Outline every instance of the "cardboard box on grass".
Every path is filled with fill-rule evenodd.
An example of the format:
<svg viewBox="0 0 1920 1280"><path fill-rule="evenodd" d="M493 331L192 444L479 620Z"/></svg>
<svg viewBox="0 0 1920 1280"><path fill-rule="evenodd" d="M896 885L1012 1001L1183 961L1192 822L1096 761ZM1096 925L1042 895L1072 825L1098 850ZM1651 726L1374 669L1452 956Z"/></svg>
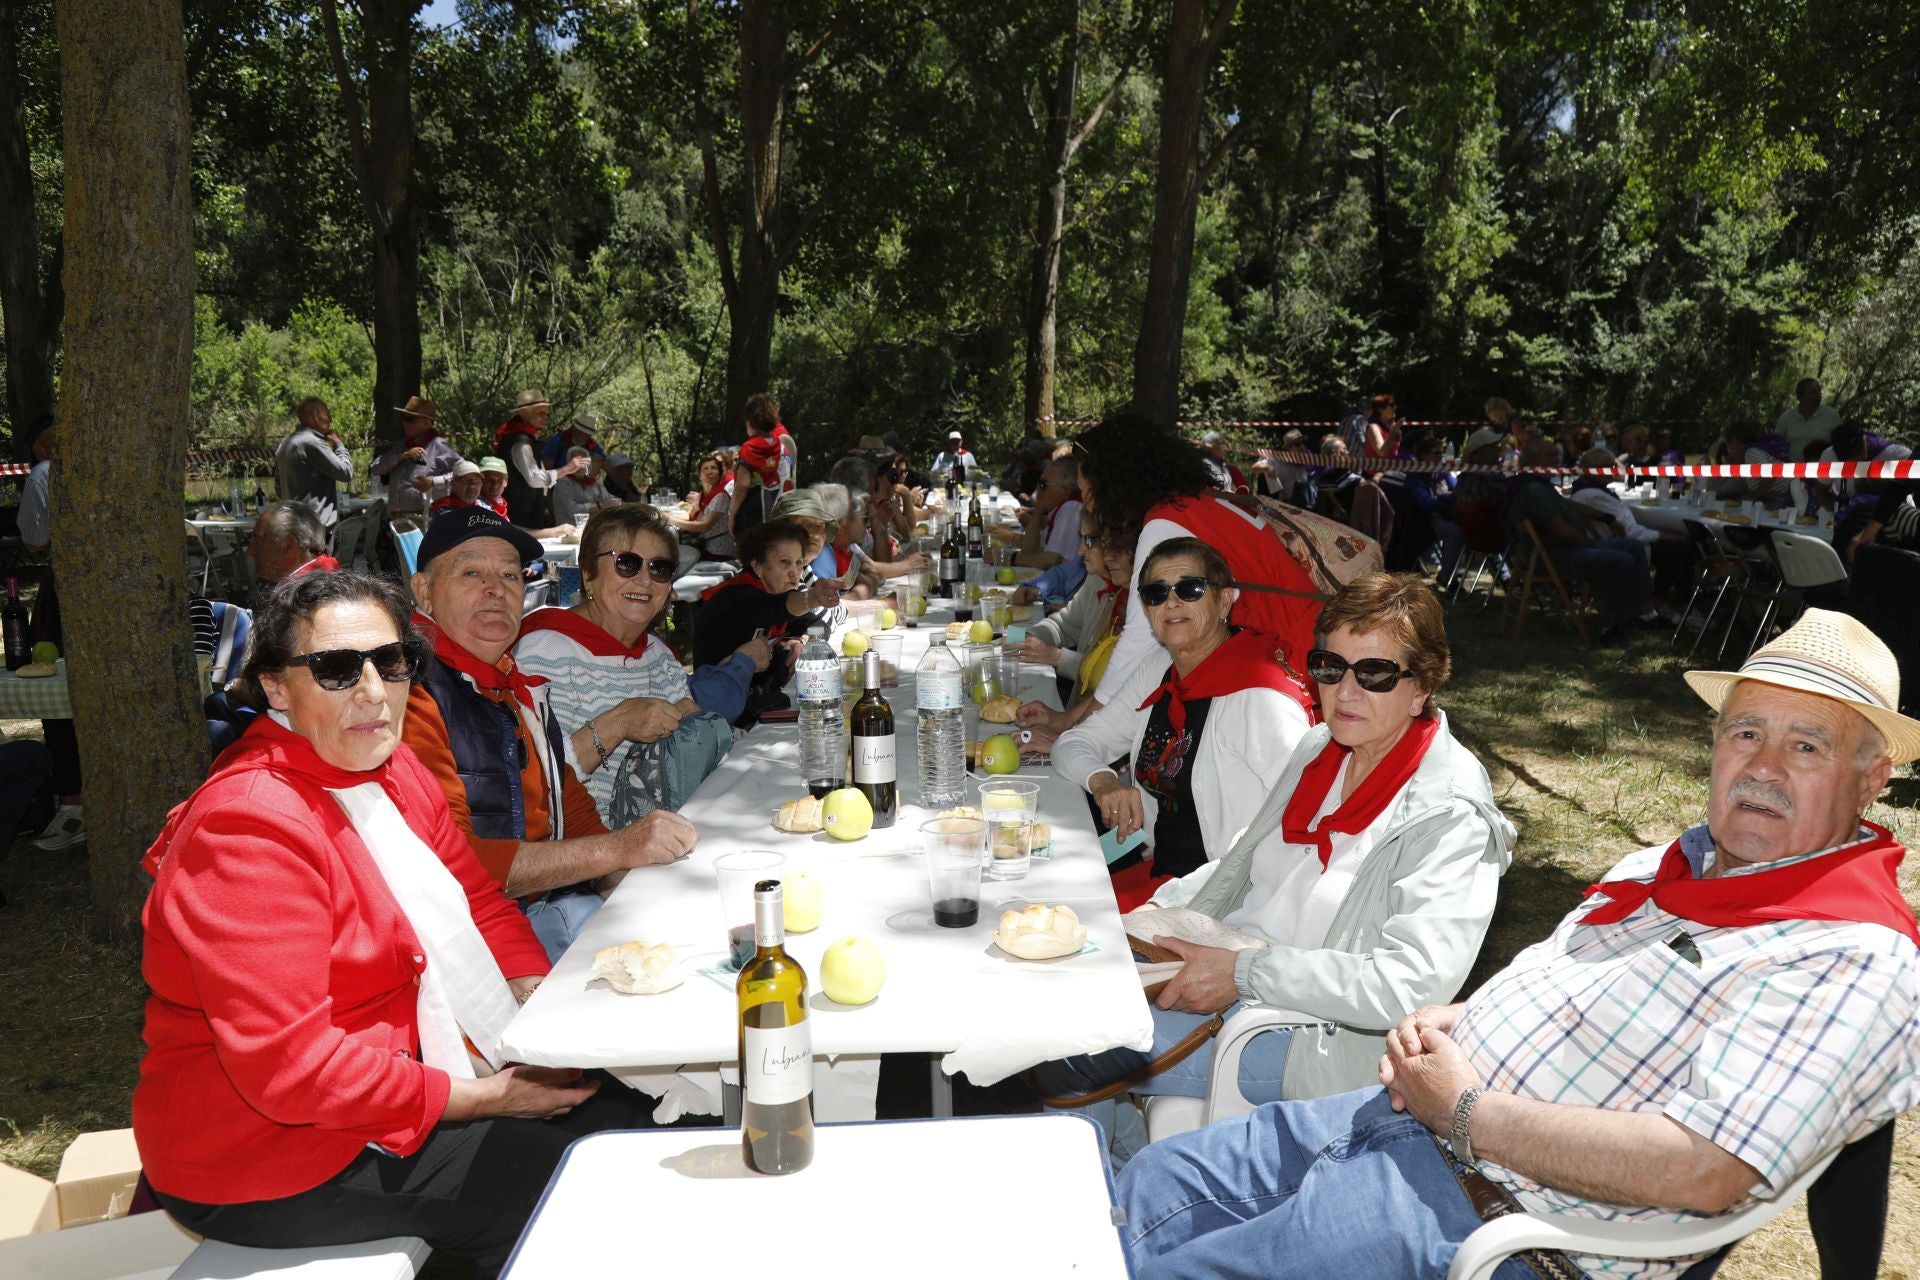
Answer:
<svg viewBox="0 0 1920 1280"><path fill-rule="evenodd" d="M54 1183L0 1163L0 1275L10 1280L156 1280L167 1277L200 1242L161 1212L126 1217L141 1168L131 1129L83 1134L66 1150Z"/></svg>

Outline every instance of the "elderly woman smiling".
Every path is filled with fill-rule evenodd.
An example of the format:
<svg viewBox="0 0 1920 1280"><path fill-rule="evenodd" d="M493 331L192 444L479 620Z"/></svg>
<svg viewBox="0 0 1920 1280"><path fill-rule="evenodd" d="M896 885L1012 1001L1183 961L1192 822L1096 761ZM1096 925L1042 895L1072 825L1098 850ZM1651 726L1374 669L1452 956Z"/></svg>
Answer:
<svg viewBox="0 0 1920 1280"><path fill-rule="evenodd" d="M1150 853L1128 855L1111 866L1123 910L1140 903L1158 883L1190 873L1225 852L1277 780L1290 752L1309 726L1307 694L1273 657L1274 639L1230 628L1227 618L1238 596L1223 556L1194 538L1174 538L1157 546L1140 569L1137 593L1166 662L1141 662L1113 700L1059 737L1052 755L1062 775L1083 782L1102 818L1122 840L1144 830L1150 836ZM1133 758L1133 785L1123 782L1111 766L1124 755Z"/></svg>
<svg viewBox="0 0 1920 1280"><path fill-rule="evenodd" d="M255 617L245 676L270 707L218 761L206 783L172 813L143 865L156 879L145 908L146 1053L133 1100L134 1126L146 1173L164 1207L190 1229L215 1239L259 1247L319 1246L408 1234L477 1260L483 1277L498 1272L569 1141L589 1128L633 1123L634 1106L573 1071L507 1065L498 1042L515 1009L549 968L528 922L488 876L453 823L441 785L400 741L409 690L428 654L395 583L351 573L315 573L281 583ZM491 1072L477 1077L469 1045Z"/></svg>

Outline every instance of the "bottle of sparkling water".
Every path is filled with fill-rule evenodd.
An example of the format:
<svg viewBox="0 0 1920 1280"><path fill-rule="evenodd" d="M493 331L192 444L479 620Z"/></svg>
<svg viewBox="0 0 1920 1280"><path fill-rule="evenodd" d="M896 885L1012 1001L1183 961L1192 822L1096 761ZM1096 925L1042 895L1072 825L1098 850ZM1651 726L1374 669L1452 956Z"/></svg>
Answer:
<svg viewBox="0 0 1920 1280"><path fill-rule="evenodd" d="M843 703L840 660L827 643L824 626L809 628L808 639L796 662L795 700L798 705L802 776L811 795L819 798L846 785L848 749Z"/></svg>
<svg viewBox="0 0 1920 1280"><path fill-rule="evenodd" d="M921 806L937 810L959 805L968 793L965 769L965 732L961 665L948 649L944 635L935 634L916 674L919 798Z"/></svg>

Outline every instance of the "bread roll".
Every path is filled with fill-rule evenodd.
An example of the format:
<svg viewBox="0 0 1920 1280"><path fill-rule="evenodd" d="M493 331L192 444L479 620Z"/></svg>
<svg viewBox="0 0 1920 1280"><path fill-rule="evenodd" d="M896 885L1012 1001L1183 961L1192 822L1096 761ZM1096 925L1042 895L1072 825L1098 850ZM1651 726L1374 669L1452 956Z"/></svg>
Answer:
<svg viewBox="0 0 1920 1280"><path fill-rule="evenodd" d="M1036 960L1057 958L1077 953L1086 943L1087 931L1070 907L1034 904L1020 911L1010 910L1002 913L993 941L1004 951L1018 958Z"/></svg>
<svg viewBox="0 0 1920 1280"><path fill-rule="evenodd" d="M774 817L774 825L781 831L800 834L816 833L824 830L824 823L821 800L810 795L785 802Z"/></svg>
<svg viewBox="0 0 1920 1280"><path fill-rule="evenodd" d="M632 941L601 949L595 954L593 976L606 980L615 990L625 994L653 994L676 988L685 979L671 944L651 944L639 941Z"/></svg>
<svg viewBox="0 0 1920 1280"><path fill-rule="evenodd" d="M51 677L57 674L57 664L52 662L33 662L23 665L14 671L14 675L21 678L42 678Z"/></svg>
<svg viewBox="0 0 1920 1280"><path fill-rule="evenodd" d="M1014 723L1021 704L1021 700L1010 694L1000 694L990 699L980 708L979 719L984 722L1006 724Z"/></svg>

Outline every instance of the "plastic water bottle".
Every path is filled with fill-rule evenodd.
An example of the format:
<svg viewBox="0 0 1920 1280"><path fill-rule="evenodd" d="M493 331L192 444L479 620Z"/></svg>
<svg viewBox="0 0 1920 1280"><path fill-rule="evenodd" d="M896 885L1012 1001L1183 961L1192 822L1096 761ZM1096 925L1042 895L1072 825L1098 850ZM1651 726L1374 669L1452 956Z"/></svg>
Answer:
<svg viewBox="0 0 1920 1280"><path fill-rule="evenodd" d="M826 628L817 625L809 629L808 639L796 662L796 692L803 778L812 797L822 797L846 785L848 750L842 695L841 662L826 641Z"/></svg>
<svg viewBox="0 0 1920 1280"><path fill-rule="evenodd" d="M915 674L920 805L937 810L961 804L967 793L962 675L961 665L949 650L944 635L935 635Z"/></svg>

